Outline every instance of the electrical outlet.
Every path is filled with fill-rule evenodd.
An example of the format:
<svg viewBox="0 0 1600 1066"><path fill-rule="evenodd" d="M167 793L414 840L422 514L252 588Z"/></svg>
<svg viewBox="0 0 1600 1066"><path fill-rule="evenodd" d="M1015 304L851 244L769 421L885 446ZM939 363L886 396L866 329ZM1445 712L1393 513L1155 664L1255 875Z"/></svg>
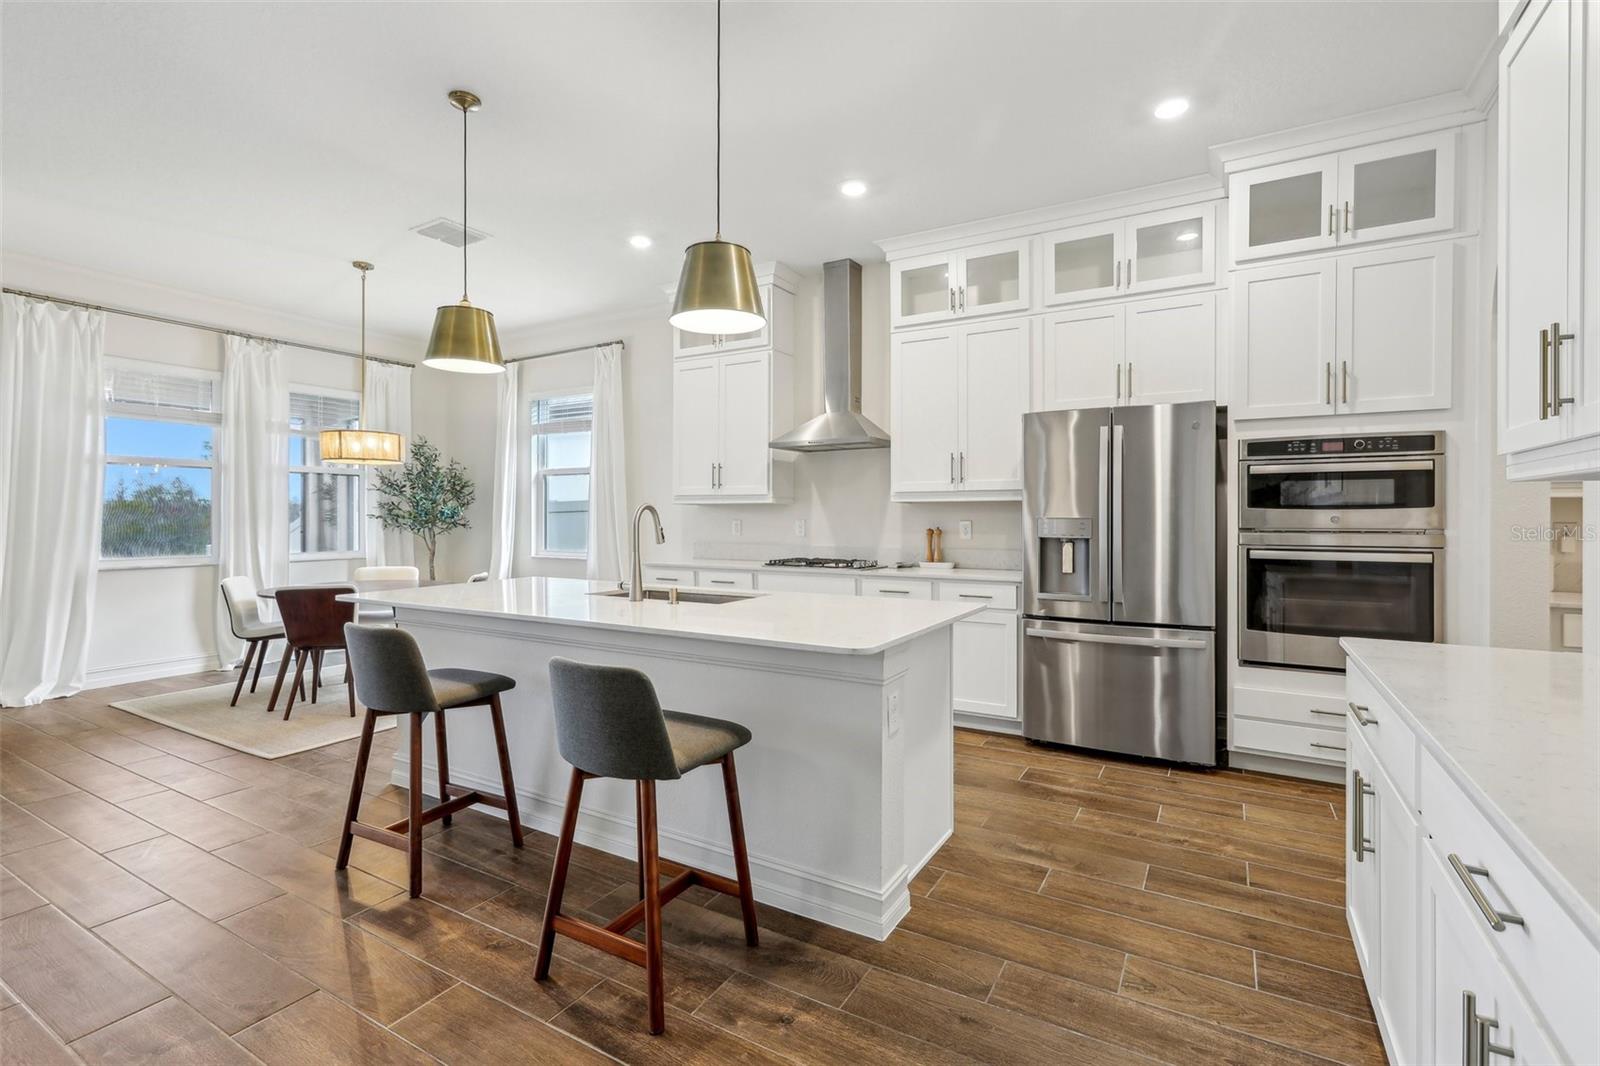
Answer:
<svg viewBox="0 0 1600 1066"><path fill-rule="evenodd" d="M742 519L733 519L731 522L731 535L736 536L742 536Z"/></svg>
<svg viewBox="0 0 1600 1066"><path fill-rule="evenodd" d="M807 524L805 519L799 519L794 522L794 535L797 537L804 537L806 533Z"/></svg>
<svg viewBox="0 0 1600 1066"><path fill-rule="evenodd" d="M887 723L887 731L889 736L895 736L900 732L902 721L899 691L892 691L888 698Z"/></svg>
<svg viewBox="0 0 1600 1066"><path fill-rule="evenodd" d="M973 523L969 520L963 520L959 522L959 538L962 540L971 540L973 536Z"/></svg>

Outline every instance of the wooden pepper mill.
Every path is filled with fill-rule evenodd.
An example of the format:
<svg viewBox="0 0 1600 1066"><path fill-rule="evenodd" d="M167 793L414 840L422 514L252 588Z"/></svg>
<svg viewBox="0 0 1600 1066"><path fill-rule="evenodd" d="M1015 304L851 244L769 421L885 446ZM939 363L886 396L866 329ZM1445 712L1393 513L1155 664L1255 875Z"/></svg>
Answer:
<svg viewBox="0 0 1600 1066"><path fill-rule="evenodd" d="M932 562L939 563L945 562L942 551L942 527L935 527L932 532Z"/></svg>
<svg viewBox="0 0 1600 1066"><path fill-rule="evenodd" d="M930 563L935 561L934 550L934 528L928 527L925 532L926 540L925 556L924 561Z"/></svg>

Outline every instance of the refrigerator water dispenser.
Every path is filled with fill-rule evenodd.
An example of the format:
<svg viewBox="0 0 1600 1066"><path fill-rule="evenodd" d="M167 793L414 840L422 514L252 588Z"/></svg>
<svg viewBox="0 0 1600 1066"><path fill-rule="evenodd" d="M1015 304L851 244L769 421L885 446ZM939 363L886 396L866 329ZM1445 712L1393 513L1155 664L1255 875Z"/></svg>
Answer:
<svg viewBox="0 0 1600 1066"><path fill-rule="evenodd" d="M1091 593L1093 522L1087 518L1041 517L1036 520L1041 594L1053 598L1088 599Z"/></svg>

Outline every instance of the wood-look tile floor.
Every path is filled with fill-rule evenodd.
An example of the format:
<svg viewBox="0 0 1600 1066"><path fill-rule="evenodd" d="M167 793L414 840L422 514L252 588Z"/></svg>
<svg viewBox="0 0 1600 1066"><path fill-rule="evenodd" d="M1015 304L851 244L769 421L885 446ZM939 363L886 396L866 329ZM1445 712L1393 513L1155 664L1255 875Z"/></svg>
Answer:
<svg viewBox="0 0 1600 1066"><path fill-rule="evenodd" d="M139 683L0 713L0 1061L21 1066L67 1063L498 1063L520 1062L1061 1063L1382 1063L1383 1054L1342 914L1342 789L1238 772L1196 772L1041 748L1015 739L957 732L957 832L914 883L911 913L883 944L763 907L761 948L744 947L735 900L694 889L666 911L668 1034L645 1034L641 971L564 939L549 983L530 976L554 840L531 832L525 851L512 850L502 823L472 812L429 830L423 899L407 899L403 854L358 840L351 870L337 875L332 866L355 741L268 763L109 708L114 699L219 682L220 674ZM606 919L634 902L633 864L579 847L568 889L569 906ZM378 822L401 818L404 793L386 782L396 731L377 736L364 817Z"/></svg>

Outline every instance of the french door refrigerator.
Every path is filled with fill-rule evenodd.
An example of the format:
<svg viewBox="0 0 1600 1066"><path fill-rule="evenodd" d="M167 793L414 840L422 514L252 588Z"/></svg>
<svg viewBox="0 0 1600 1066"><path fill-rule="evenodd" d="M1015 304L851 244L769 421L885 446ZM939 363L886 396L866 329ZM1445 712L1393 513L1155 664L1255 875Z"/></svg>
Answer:
<svg viewBox="0 0 1600 1066"><path fill-rule="evenodd" d="M1212 766L1218 762L1221 665L1219 634L1219 558L1224 424L1212 402L1027 413L1024 417L1024 505L1023 732L1030 739Z"/></svg>

